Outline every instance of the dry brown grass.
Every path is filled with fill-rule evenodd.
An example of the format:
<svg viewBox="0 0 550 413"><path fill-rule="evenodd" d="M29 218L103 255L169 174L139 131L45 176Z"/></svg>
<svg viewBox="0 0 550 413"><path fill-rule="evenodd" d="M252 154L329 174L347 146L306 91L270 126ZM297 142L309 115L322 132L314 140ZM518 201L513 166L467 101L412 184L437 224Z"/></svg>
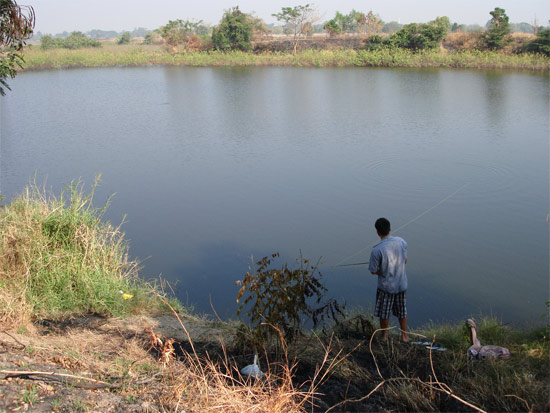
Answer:
<svg viewBox="0 0 550 413"><path fill-rule="evenodd" d="M527 33L511 33L511 41L509 45L507 45L504 49L505 52L512 53L521 52L519 51L525 50L525 46L536 38L536 35Z"/></svg>
<svg viewBox="0 0 550 413"><path fill-rule="evenodd" d="M167 377L168 392L160 398L161 405L173 411L180 411L183 407L184 411L197 412L217 411L222 412L306 412L306 404L313 401L315 394L311 387L304 391L297 389L294 385L292 379L292 367L282 365L282 373L276 374L268 371L261 379L243 378L235 366L231 367L228 361L216 362L208 358L198 359L189 353L185 353L182 360L172 365L171 372Z"/></svg>
<svg viewBox="0 0 550 413"><path fill-rule="evenodd" d="M170 307L186 334L192 351L183 351L179 359L172 362L171 373L166 376L169 390L160 399L161 405L177 412L183 405L185 411L196 412L214 411L225 412L290 412L306 412L307 407L315 406L318 388L345 358L340 351L334 356L330 345L324 346L324 357L316 367L314 375L301 385L296 385L294 372L298 364L296 360L290 362L287 345L279 328L270 325L279 335L280 343L277 347L282 350L282 362L267 363L267 370L261 378L243 377L235 363L230 361L226 351L225 343L221 340L220 345L223 351L223 357L218 361L211 359L209 355L199 356L196 351L191 336L178 314L166 303ZM160 337L153 335L153 341L157 341Z"/></svg>
<svg viewBox="0 0 550 413"><path fill-rule="evenodd" d="M484 33L482 32L454 32L446 34L442 45L445 49L452 50L483 50L485 47L483 39ZM536 38L537 35L525 33L512 33L510 37L510 43L503 48L503 52L508 53L515 53L524 49L525 45Z"/></svg>
<svg viewBox="0 0 550 413"><path fill-rule="evenodd" d="M482 33L474 32L465 33L463 32L453 32L446 35L443 41L443 47L450 50L469 50L476 49L481 47L482 37Z"/></svg>

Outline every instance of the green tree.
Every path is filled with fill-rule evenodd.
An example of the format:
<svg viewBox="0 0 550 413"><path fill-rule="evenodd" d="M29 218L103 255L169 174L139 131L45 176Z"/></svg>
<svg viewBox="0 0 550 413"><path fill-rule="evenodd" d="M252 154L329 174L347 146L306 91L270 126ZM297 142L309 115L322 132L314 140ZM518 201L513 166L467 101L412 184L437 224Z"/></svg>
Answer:
<svg viewBox="0 0 550 413"><path fill-rule="evenodd" d="M336 10L336 14L333 20L337 23L343 33L351 33L356 32L357 28L357 21L354 19L353 12L349 14L345 15Z"/></svg>
<svg viewBox="0 0 550 413"><path fill-rule="evenodd" d="M492 18L489 22L487 30L484 37L484 41L487 48L493 50L497 50L501 49L511 41L510 34L510 27L509 18L506 14L504 9L496 7L491 13Z"/></svg>
<svg viewBox="0 0 550 413"><path fill-rule="evenodd" d="M120 37L116 43L120 45L129 44L131 40L131 34L128 32L124 32Z"/></svg>
<svg viewBox="0 0 550 413"><path fill-rule="evenodd" d="M318 19L316 12L312 5L307 4L305 5L300 5L293 7L282 7L281 12L271 15L277 18L277 20L283 22L288 31L293 34L294 53L296 53L299 41L299 36L307 34L306 28L311 27Z"/></svg>
<svg viewBox="0 0 550 413"><path fill-rule="evenodd" d="M337 11L334 18L325 23L324 28L330 33L341 33L339 32L347 33L368 32L369 25L378 24L379 20L374 15L371 10L368 15L354 9L348 14L342 14L341 12Z"/></svg>
<svg viewBox="0 0 550 413"><path fill-rule="evenodd" d="M8 78L14 78L18 68L22 67L24 60L21 53L28 39L32 36L35 20L35 15L32 7L20 6L13 0L0 0L0 95L5 95L5 89L10 90L6 80Z"/></svg>
<svg viewBox="0 0 550 413"><path fill-rule="evenodd" d="M441 25L412 23L406 25L396 33L390 37L390 42L393 46L415 50L430 49L438 47L446 33L446 29Z"/></svg>
<svg viewBox="0 0 550 413"><path fill-rule="evenodd" d="M251 49L251 41L253 29L255 25L254 19L249 15L239 10L238 6L231 9L226 10L219 25L214 28L212 34L212 41L215 48L219 50L240 50L247 51Z"/></svg>
<svg viewBox="0 0 550 413"><path fill-rule="evenodd" d="M436 17L436 19L432 21L431 20L428 24L444 29L445 33L445 34L450 31L452 26L450 20L447 16L442 16L440 17Z"/></svg>
<svg viewBox="0 0 550 413"><path fill-rule="evenodd" d="M335 19L330 19L332 20L327 21L324 26L324 30L328 33L330 37L333 37L340 33L341 33L342 30L340 26L336 21Z"/></svg>
<svg viewBox="0 0 550 413"><path fill-rule="evenodd" d="M537 53L541 53L550 56L550 28L546 28L538 31L536 39L532 41L526 46L526 50L530 52Z"/></svg>

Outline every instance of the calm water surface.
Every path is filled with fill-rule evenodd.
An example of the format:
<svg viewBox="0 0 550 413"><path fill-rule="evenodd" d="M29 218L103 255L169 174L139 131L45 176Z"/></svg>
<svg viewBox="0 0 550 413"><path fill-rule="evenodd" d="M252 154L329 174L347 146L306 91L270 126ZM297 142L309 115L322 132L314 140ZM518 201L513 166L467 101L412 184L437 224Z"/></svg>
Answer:
<svg viewBox="0 0 550 413"><path fill-rule="evenodd" d="M9 199L19 193L35 173L56 191L78 176L90 184L99 172L103 182L97 198L100 202L116 192L107 218L118 224L126 214L125 230L134 256L144 260L143 277L150 278L160 275L172 282L180 299L201 311L210 312L209 295L220 316L235 316L236 281L247 271L251 259L280 251L283 261L293 263L300 253L313 260L322 257L321 271L330 296L346 300L349 307L372 307L377 281L363 266L333 267L368 260L371 245L378 241L372 224L380 216L387 217L409 245L409 315L412 326L432 320L456 320L481 313L493 313L507 323L541 322L549 292L549 77L543 75L457 71L273 68L184 68L158 67L91 69L23 73L10 83L13 90L1 100L0 192Z"/></svg>

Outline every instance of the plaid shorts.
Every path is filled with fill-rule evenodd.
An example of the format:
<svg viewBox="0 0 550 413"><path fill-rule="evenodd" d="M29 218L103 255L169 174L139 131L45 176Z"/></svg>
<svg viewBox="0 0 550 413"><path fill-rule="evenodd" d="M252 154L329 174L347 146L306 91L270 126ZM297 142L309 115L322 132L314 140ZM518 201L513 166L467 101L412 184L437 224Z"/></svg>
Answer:
<svg viewBox="0 0 550 413"><path fill-rule="evenodd" d="M380 289L377 289L376 298L376 302L374 316L379 317L383 319L389 319L391 315L390 312L394 315L400 319L407 317L405 291L395 294L391 294L384 291Z"/></svg>

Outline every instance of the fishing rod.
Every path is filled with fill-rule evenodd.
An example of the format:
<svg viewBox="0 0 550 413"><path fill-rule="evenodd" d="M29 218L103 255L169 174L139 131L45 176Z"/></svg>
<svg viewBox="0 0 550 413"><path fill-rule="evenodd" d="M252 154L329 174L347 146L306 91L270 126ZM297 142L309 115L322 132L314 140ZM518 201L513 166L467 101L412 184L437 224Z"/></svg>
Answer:
<svg viewBox="0 0 550 413"><path fill-rule="evenodd" d="M468 181L455 191L438 202L414 218L398 228L391 233L395 233L394 234L415 222L422 217L448 200L454 196L470 184ZM348 264L341 264L344 262L362 253L366 250L373 247L379 243L377 242L369 246L364 247L355 253L343 259L332 267L343 267L365 265L369 264L369 261L365 262L354 263Z"/></svg>
<svg viewBox="0 0 550 413"><path fill-rule="evenodd" d="M365 261L367 262L363 262L347 264L334 265L333 267L345 267L352 266L367 265L371 262L369 261Z"/></svg>

